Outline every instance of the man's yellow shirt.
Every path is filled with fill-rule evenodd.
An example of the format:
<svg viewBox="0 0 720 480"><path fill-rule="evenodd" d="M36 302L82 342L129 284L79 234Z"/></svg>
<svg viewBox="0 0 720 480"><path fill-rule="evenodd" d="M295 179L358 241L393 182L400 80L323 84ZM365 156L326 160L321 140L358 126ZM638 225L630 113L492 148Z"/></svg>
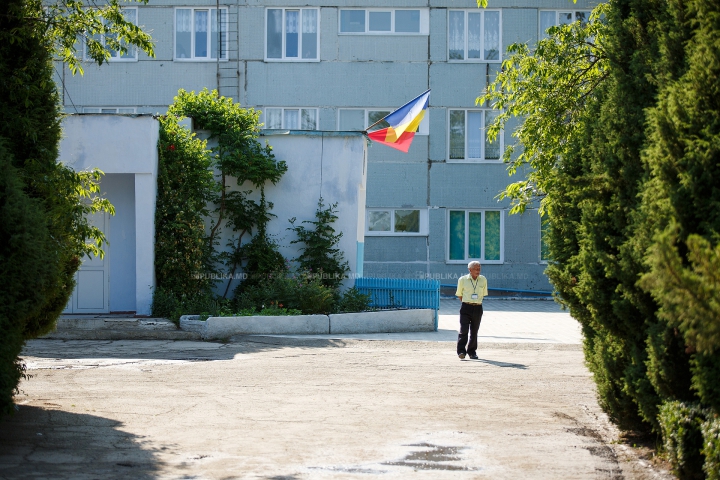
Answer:
<svg viewBox="0 0 720 480"><path fill-rule="evenodd" d="M488 295L487 282L486 278L479 274L477 279L473 280L471 275L467 274L459 278L456 294L457 297L462 297L462 303L482 304L483 297ZM473 295L477 295L474 299Z"/></svg>

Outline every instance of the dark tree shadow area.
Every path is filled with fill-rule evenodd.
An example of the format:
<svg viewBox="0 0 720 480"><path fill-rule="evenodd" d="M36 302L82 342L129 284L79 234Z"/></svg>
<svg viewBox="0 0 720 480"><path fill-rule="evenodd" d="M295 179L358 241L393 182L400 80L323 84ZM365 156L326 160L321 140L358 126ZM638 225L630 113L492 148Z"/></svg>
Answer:
<svg viewBox="0 0 720 480"><path fill-rule="evenodd" d="M154 450L147 445L143 438L120 430L120 422L92 415L75 413L34 406L20 406L15 415L0 419L0 479L71 479L75 480L96 479L155 479L161 465Z"/></svg>
<svg viewBox="0 0 720 480"><path fill-rule="evenodd" d="M40 339L28 341L20 357L31 357L61 359L83 359L87 358L98 359L115 358L194 361L229 360L240 354L249 354L288 348L309 349L343 348L358 341L351 341L327 339L309 339L289 337L253 336L239 335L228 339L228 343L213 341L169 341L147 340L62 340Z"/></svg>

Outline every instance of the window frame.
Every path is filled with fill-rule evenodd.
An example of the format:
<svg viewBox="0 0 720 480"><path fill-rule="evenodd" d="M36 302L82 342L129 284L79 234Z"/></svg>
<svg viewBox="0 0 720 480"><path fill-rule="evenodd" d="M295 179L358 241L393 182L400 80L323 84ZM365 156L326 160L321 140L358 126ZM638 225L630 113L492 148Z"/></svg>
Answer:
<svg viewBox="0 0 720 480"><path fill-rule="evenodd" d="M425 36L429 35L429 10L426 8L383 8L376 7L370 8L346 8L338 7L338 27L337 31L339 36L367 35L374 36L380 35L401 36ZM419 11L420 15L419 22L419 32L395 32L396 24L396 11ZM365 32L344 32L342 29L342 11L365 11ZM370 31L370 12L391 12L391 31Z"/></svg>
<svg viewBox="0 0 720 480"><path fill-rule="evenodd" d="M447 63L502 63L503 59L503 34L502 9L454 9L447 9L446 29L447 28L446 44ZM484 58L485 52L484 46L485 40L485 12L499 12L499 30L498 34L499 38L498 55L498 60L487 60ZM450 40L451 28L450 22L451 16L451 12L464 12L464 59L452 59L450 55L450 50L451 44ZM481 30L480 35L482 58L468 58L468 13L477 13L481 14Z"/></svg>
<svg viewBox="0 0 720 480"><path fill-rule="evenodd" d="M304 7L302 6L294 7L270 6L265 8L263 29L264 33L263 39L264 45L264 62L319 62L321 45L320 41L321 23L321 14L320 7ZM312 59L306 58L302 58L302 32L298 36L298 57L285 57L286 33L286 24L285 19L287 10L300 10L300 25L302 22L302 11L307 10L314 10L317 12L316 17L317 21L316 28L316 57ZM270 10L282 10L283 19L282 22L282 44L281 48L282 54L282 58L268 58L268 14Z"/></svg>
<svg viewBox="0 0 720 480"><path fill-rule="evenodd" d="M94 107L83 107L83 114L123 114L128 115L137 114L137 107L117 106L96 106ZM111 109L117 110L114 112L104 112L101 110L109 110ZM119 112L119 110L126 110L133 110L130 112ZM89 110L99 110L97 111L87 111Z"/></svg>
<svg viewBox="0 0 720 480"><path fill-rule="evenodd" d="M587 14L586 21L590 18L591 10L579 9L538 9L538 41L548 37L546 33L542 31L542 12L553 12L555 15L555 22L553 26L557 26L560 25L558 17L560 13L572 13L574 19L573 22L577 21L577 15L579 12L583 12Z"/></svg>
<svg viewBox="0 0 720 480"><path fill-rule="evenodd" d="M397 107L390 108L376 107L363 108L351 107L337 107L336 124L336 131L345 131L340 129L340 110L351 110L364 111L364 125L363 129L366 130L370 126L369 117L370 112L378 111L392 113ZM430 110L427 109L416 134L418 136L429 136L429 126L430 122L429 120Z"/></svg>
<svg viewBox="0 0 720 480"><path fill-rule="evenodd" d="M119 51L115 52L118 56L111 55L107 62L116 62L120 63L125 62L139 62L138 47L130 46L128 50L135 53L132 57L121 57ZM121 7L121 11L134 10L135 12L135 20L134 24L137 26L139 23L139 7ZM85 40L83 43L83 59L86 61L92 61L87 54L87 43ZM105 47L105 35L101 34L97 34L102 37L102 43Z"/></svg>
<svg viewBox="0 0 720 480"><path fill-rule="evenodd" d="M184 62L225 62L229 61L229 44L230 40L229 29L229 7L223 7L217 8L213 6L176 6L173 10L173 61ZM224 52L225 57L212 57L212 40L211 38L212 32L208 35L209 51L208 57L196 57L194 52L195 46L195 30L194 26L195 18L194 12L197 10L208 10L208 27L212 18L212 11L217 10L224 11L225 22L221 22L220 36L223 32L222 25L225 29L226 37L224 42L219 42L219 46L222 45L221 52ZM192 56L183 58L177 56L177 35L178 31L177 24L177 10L190 10L192 22L191 31L191 36Z"/></svg>
<svg viewBox="0 0 720 480"><path fill-rule="evenodd" d="M303 107L301 106L293 107L266 106L259 109L262 110L261 119L260 119L263 124L263 129L271 130L272 129L265 126L266 121L266 110L271 109L277 109L281 110L281 130L292 130L311 131L315 131L319 130L319 107ZM296 129L291 129L285 126L285 110L315 110L315 127L313 130L309 130L300 128ZM299 118L301 123L301 117L302 113L299 112L300 117Z"/></svg>
<svg viewBox="0 0 720 480"><path fill-rule="evenodd" d="M485 159L486 135L486 117L484 113L482 116L482 127L483 135L481 145L481 149L482 155L478 158L467 158L468 146L468 136L467 132L468 126L468 112L484 112L494 110L490 108L447 108L447 116L446 114L447 127L446 142L447 140L446 157L447 163L503 163L504 143L504 129L500 131L498 138L500 153L497 159ZM450 122L452 111L465 111L465 130L464 135L465 139L464 146L465 157L462 159L451 158L451 143L450 139L451 131Z"/></svg>
<svg viewBox="0 0 720 480"><path fill-rule="evenodd" d="M483 264L504 264L504 216L505 209L480 209L450 208L446 208L446 215L445 226L446 230L445 239L445 256L446 264L466 264L470 261L477 261ZM485 212L500 212L500 260L486 260L482 258L475 258L469 257L469 237L468 233L469 225L469 214L475 212L482 212L481 251L484 258L485 252ZM461 211L465 212L465 235L464 242L465 244L464 259L450 259L450 213L456 211Z"/></svg>
<svg viewBox="0 0 720 480"><path fill-rule="evenodd" d="M364 236L380 237L384 237L391 236L395 237L400 236L411 236L415 237L422 236L428 237L429 233L429 221L428 208L404 207L374 207L365 209L365 229ZM395 232L395 210L412 210L419 211L419 232ZM369 216L370 212L390 212L390 231L369 231Z"/></svg>

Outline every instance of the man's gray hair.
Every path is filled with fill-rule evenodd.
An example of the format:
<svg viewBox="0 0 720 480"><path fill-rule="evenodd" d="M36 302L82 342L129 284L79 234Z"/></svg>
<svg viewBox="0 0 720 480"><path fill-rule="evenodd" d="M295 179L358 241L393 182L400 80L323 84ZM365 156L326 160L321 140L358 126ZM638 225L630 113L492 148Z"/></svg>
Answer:
<svg viewBox="0 0 720 480"><path fill-rule="evenodd" d="M469 269L475 265L481 266L479 265L481 265L479 261L472 261L468 263L468 269Z"/></svg>

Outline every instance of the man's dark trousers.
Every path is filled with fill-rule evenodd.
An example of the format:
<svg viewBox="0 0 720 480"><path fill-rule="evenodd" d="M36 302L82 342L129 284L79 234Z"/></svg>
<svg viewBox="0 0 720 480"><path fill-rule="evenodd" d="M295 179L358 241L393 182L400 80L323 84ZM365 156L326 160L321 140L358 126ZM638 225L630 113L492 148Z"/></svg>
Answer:
<svg viewBox="0 0 720 480"><path fill-rule="evenodd" d="M462 303L460 310L460 331L457 346L457 351L458 355L467 353L472 356L476 354L477 346L477 337L483 313L483 308L481 304L477 305L465 303ZM468 332L469 334L469 343L468 340Z"/></svg>

